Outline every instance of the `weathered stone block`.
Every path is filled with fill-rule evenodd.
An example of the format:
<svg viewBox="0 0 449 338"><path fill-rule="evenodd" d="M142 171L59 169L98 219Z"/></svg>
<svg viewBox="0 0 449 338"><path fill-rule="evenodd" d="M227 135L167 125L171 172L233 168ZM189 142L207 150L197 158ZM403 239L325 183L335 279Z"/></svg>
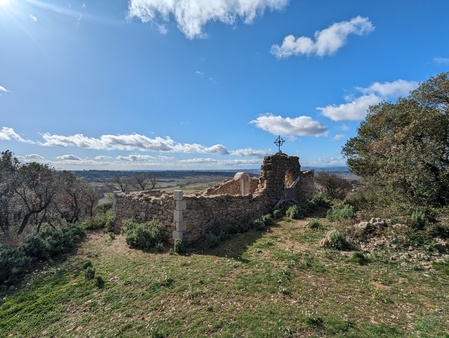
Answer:
<svg viewBox="0 0 449 338"><path fill-rule="evenodd" d="M177 231L173 231L172 236L173 234L173 240L174 240L178 239L183 240L183 232Z"/></svg>
<svg viewBox="0 0 449 338"><path fill-rule="evenodd" d="M173 213L174 217L174 222L182 222L183 220L183 212L179 210L175 210Z"/></svg>
<svg viewBox="0 0 449 338"><path fill-rule="evenodd" d="M176 210L180 211L185 210L186 210L186 201L184 200L176 200Z"/></svg>
<svg viewBox="0 0 449 338"><path fill-rule="evenodd" d="M183 221L181 222L177 222L176 225L176 230L181 232L186 231L187 228L186 223L187 222Z"/></svg>
<svg viewBox="0 0 449 338"><path fill-rule="evenodd" d="M183 198L183 191L181 190L174 190L173 197L174 195L174 200L177 201L181 201Z"/></svg>

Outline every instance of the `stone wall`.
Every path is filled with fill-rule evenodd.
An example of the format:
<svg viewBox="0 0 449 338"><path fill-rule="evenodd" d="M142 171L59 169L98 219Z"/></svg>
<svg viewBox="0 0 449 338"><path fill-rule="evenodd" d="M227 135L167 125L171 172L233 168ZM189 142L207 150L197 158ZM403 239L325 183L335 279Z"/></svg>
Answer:
<svg viewBox="0 0 449 338"><path fill-rule="evenodd" d="M207 190L200 194L184 195L182 191L176 191L172 193L135 192L129 193L114 193L115 232L120 230L123 220L130 218L140 222L156 219L163 223L167 230L167 235L170 240L178 238L191 242L198 240L204 237L209 227L213 225L227 222L240 223L251 221L271 211L274 207L285 195L286 188L295 195L293 199L297 201L301 201L312 198L314 193L313 171L300 171L299 157L291 156L280 152L274 155L265 157L259 179L252 178L246 173L237 173L233 180L224 181L220 186ZM298 184L292 188L292 184L300 177Z"/></svg>

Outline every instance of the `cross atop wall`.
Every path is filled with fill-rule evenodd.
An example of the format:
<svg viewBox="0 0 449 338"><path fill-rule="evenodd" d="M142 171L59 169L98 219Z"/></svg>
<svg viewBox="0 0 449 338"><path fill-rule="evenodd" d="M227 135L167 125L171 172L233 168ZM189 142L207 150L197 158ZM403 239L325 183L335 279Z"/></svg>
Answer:
<svg viewBox="0 0 449 338"><path fill-rule="evenodd" d="M274 142L278 148L278 151L281 152L280 147L284 144L285 140L281 138L280 134L277 139Z"/></svg>

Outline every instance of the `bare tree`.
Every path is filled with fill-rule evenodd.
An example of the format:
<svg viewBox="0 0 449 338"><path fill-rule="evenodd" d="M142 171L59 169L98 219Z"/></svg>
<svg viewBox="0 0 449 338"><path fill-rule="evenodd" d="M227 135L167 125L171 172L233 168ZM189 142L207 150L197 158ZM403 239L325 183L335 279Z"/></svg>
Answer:
<svg viewBox="0 0 449 338"><path fill-rule="evenodd" d="M11 152L7 150L7 151L1 153L0 164L0 227L3 233L7 233L11 224L10 218L13 213L13 209L15 189L18 183L17 176L17 172L19 165L17 158L15 158Z"/></svg>
<svg viewBox="0 0 449 338"><path fill-rule="evenodd" d="M144 191L145 190L151 190L155 188L157 184L157 177L153 174L146 172L142 172L131 177L131 180L133 184L133 186L140 190Z"/></svg>
<svg viewBox="0 0 449 338"><path fill-rule="evenodd" d="M17 235L21 234L30 220L31 216L35 216L35 222L38 226L37 230L39 230L40 226L45 218L47 209L55 196L57 189L57 184L56 175L53 169L48 166L33 162L24 165L19 168L18 173L19 184L15 189L16 194L19 196L24 214ZM39 218L38 217L41 212L43 212L43 216Z"/></svg>
<svg viewBox="0 0 449 338"><path fill-rule="evenodd" d="M322 193L331 198L338 198L343 199L346 195L352 188L352 184L345 179L337 175L326 172L319 172L315 179L316 182L321 188Z"/></svg>
<svg viewBox="0 0 449 338"><path fill-rule="evenodd" d="M129 190L130 183L128 178L127 177L120 174L121 173L117 173L112 176L111 176L107 185L111 190L125 192Z"/></svg>

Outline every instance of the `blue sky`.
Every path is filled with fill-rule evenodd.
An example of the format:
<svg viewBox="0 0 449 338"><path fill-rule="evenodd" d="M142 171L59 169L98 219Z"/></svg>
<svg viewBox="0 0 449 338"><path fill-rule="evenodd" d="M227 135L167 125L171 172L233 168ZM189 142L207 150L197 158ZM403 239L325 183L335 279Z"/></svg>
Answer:
<svg viewBox="0 0 449 338"><path fill-rule="evenodd" d="M278 152L273 140L280 134L286 141L281 150L287 154L299 156L302 166L318 167L344 165L340 150L348 138L354 136L370 105L386 100L394 101L430 77L449 70L449 1L445 0L251 0L117 0L51 1L29 0L0 0L0 150L11 150L22 162L35 161L49 164L57 169L155 170L176 169L224 169L259 168L264 156Z"/></svg>

